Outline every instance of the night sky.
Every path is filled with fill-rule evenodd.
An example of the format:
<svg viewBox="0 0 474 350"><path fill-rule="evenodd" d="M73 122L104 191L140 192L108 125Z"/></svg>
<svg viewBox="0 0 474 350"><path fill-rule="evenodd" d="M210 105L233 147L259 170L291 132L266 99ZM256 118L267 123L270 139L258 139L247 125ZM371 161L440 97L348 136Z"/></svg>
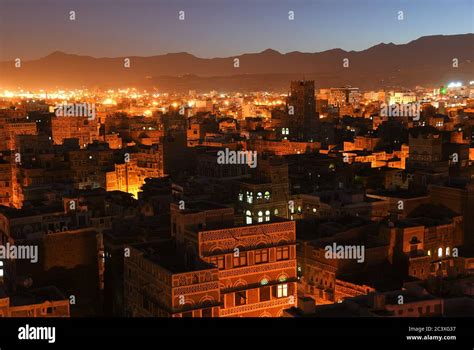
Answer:
<svg viewBox="0 0 474 350"><path fill-rule="evenodd" d="M284 53L292 51L315 52L335 48L342 48L346 50L362 50L382 42L406 43L421 36L440 34L461 34L474 32L474 0L185 0L0 0L0 61L14 58L33 59L45 56L56 50L72 53L99 57L130 56L134 55L143 56L185 51L201 57L222 57L272 48ZM69 10L76 10L76 21L69 21ZM178 21L179 10L185 10L185 21ZM295 21L289 21L287 13L291 10L295 12ZM403 10L405 19L398 22L396 13Z"/></svg>

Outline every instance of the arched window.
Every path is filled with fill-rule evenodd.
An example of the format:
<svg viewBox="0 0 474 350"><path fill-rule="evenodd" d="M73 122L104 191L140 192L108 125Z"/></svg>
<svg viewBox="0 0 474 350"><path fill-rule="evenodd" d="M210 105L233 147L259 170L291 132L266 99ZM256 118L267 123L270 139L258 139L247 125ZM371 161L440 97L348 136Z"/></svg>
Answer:
<svg viewBox="0 0 474 350"><path fill-rule="evenodd" d="M438 248L438 257L442 257L443 253L443 249L441 248L442 247Z"/></svg>
<svg viewBox="0 0 474 350"><path fill-rule="evenodd" d="M266 191L264 195L265 200L269 200L270 198L270 192L268 191Z"/></svg>
<svg viewBox="0 0 474 350"><path fill-rule="evenodd" d="M262 192L257 192L257 199L262 199L263 197Z"/></svg>
<svg viewBox="0 0 474 350"><path fill-rule="evenodd" d="M258 213L258 222L263 222L263 213L264 212L260 211Z"/></svg>
<svg viewBox="0 0 474 350"><path fill-rule="evenodd" d="M450 254L450 248L448 247L446 247L445 252L446 256L449 256Z"/></svg>
<svg viewBox="0 0 474 350"><path fill-rule="evenodd" d="M252 224L252 214L250 210L247 210L246 213L246 224Z"/></svg>

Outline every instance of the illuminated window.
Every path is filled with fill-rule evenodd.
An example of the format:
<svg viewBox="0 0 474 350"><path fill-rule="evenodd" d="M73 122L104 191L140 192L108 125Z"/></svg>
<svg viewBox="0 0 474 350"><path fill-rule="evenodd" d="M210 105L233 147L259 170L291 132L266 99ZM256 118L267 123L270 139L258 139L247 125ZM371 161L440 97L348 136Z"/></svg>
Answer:
<svg viewBox="0 0 474 350"><path fill-rule="evenodd" d="M252 224L252 215L251 211L247 210L246 213L246 224Z"/></svg>
<svg viewBox="0 0 474 350"><path fill-rule="evenodd" d="M238 197L239 201L243 201L243 193L239 193Z"/></svg>
<svg viewBox="0 0 474 350"><path fill-rule="evenodd" d="M441 248L442 247L438 248L438 257L442 257L443 253L443 249Z"/></svg>
<svg viewBox="0 0 474 350"><path fill-rule="evenodd" d="M263 213L264 212L260 211L258 213L258 222L263 222L263 216L262 218L263 214Z"/></svg>
<svg viewBox="0 0 474 350"><path fill-rule="evenodd" d="M0 261L0 277L3 277L4 276L4 272L3 267L4 266L3 261Z"/></svg>
<svg viewBox="0 0 474 350"><path fill-rule="evenodd" d="M279 212L278 209L275 209L274 211L274 215L278 215Z"/></svg>
<svg viewBox="0 0 474 350"><path fill-rule="evenodd" d="M265 221L270 221L270 212L268 209L265 213Z"/></svg>
<svg viewBox="0 0 474 350"><path fill-rule="evenodd" d="M253 203L253 193L251 192L247 192L247 201L249 204Z"/></svg>
<svg viewBox="0 0 474 350"><path fill-rule="evenodd" d="M268 191L266 191L264 195L264 198L267 200L271 199L270 198L270 192Z"/></svg>
<svg viewBox="0 0 474 350"><path fill-rule="evenodd" d="M260 283L262 285L267 285L268 284L268 280L266 279L262 279Z"/></svg>
<svg viewBox="0 0 474 350"><path fill-rule="evenodd" d="M257 199L262 199L263 197L263 196L262 192L257 192Z"/></svg>
<svg viewBox="0 0 474 350"><path fill-rule="evenodd" d="M278 298L287 297L288 295L288 285L286 284L282 284L277 286L277 296Z"/></svg>
<svg viewBox="0 0 474 350"><path fill-rule="evenodd" d="M449 256L450 254L450 248L448 247L446 247L445 252L446 256Z"/></svg>
<svg viewBox="0 0 474 350"><path fill-rule="evenodd" d="M427 252L428 256L431 256L431 250L427 250L429 251Z"/></svg>

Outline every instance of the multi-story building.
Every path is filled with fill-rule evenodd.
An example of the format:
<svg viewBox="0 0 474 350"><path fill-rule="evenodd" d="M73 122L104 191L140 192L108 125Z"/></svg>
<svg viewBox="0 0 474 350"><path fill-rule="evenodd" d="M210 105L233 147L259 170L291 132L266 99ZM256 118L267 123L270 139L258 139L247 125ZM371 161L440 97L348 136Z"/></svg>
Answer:
<svg viewBox="0 0 474 350"><path fill-rule="evenodd" d="M69 298L64 297L58 289L52 286L47 287L32 289L22 293L6 294L4 290L0 290L0 317L26 317L30 318L35 317L70 317L70 302Z"/></svg>
<svg viewBox="0 0 474 350"><path fill-rule="evenodd" d="M81 148L86 148L89 143L99 139L99 131L97 121L88 119L88 117L54 117L52 120L52 137L55 144L63 144L64 140L67 139L75 138L79 140L79 144Z"/></svg>
<svg viewBox="0 0 474 350"><path fill-rule="evenodd" d="M218 275L218 268L202 261L197 261L193 264L186 264L184 257L176 248L172 241L158 243L135 245L130 248L130 256L125 258L124 273L124 288L125 316L183 317L219 317L220 295Z"/></svg>
<svg viewBox="0 0 474 350"><path fill-rule="evenodd" d="M7 120L3 127L0 133L0 150L17 150L18 146L15 138L19 135L37 135L37 127L34 121L23 118L20 119L11 119Z"/></svg>
<svg viewBox="0 0 474 350"><path fill-rule="evenodd" d="M241 180L238 198L238 204L244 219L245 224L268 222L274 217L280 217L289 218L288 211L291 199L289 195L288 165L284 159L279 157L268 157L260 157L255 171L250 179Z"/></svg>
<svg viewBox="0 0 474 350"><path fill-rule="evenodd" d="M291 139L295 139L301 141L306 141L315 138L315 133L319 119L317 119L316 112L315 92L314 81L291 81L290 94L287 101L289 118L289 134Z"/></svg>
<svg viewBox="0 0 474 350"><path fill-rule="evenodd" d="M296 304L296 240L295 223L281 219L277 222L240 226L234 226L232 220L233 212L231 208L204 206L204 203L193 203L180 212L177 206L172 207L172 221L174 240L161 247L156 245L140 247L141 252L132 250L132 257L137 257L130 261L125 258L125 305L128 311L133 310L134 315L141 316L149 315L176 316L234 317L281 316L284 310ZM145 300L145 292L148 299L153 301L152 313L136 306L141 300ZM127 270L132 268L131 275L127 275ZM139 282L134 282L137 277Z"/></svg>

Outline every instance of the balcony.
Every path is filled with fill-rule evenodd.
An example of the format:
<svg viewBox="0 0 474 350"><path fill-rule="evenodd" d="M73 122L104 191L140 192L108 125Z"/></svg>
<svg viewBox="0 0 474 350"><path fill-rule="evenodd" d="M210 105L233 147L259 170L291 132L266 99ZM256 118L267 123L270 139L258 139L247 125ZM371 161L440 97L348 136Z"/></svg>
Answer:
<svg viewBox="0 0 474 350"><path fill-rule="evenodd" d="M278 270L288 268L294 268L296 272L296 260L281 260L283 261L272 262L261 264L247 266L229 269L227 270L219 270L219 279L230 278L238 276L265 272L273 270Z"/></svg>
<svg viewBox="0 0 474 350"><path fill-rule="evenodd" d="M233 307L220 310L220 317L233 316L237 316L241 314L260 310L264 311L272 307L285 306L285 305L289 307L294 306L295 302L295 296L290 295L290 296L284 298L274 299L269 301L261 302Z"/></svg>

